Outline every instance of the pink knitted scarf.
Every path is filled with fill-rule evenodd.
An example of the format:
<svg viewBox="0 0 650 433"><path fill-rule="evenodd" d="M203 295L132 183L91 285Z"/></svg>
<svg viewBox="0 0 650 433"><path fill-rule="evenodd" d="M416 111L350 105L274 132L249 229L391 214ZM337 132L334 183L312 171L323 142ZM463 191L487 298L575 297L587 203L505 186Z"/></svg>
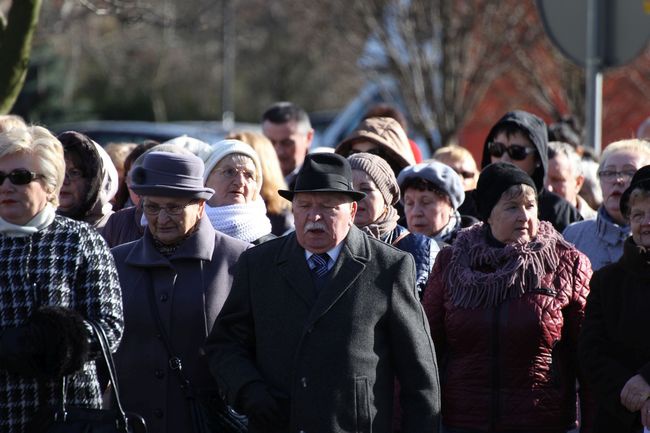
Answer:
<svg viewBox="0 0 650 433"><path fill-rule="evenodd" d="M446 270L446 278L452 303L456 306L464 308L483 308L495 306L507 299L517 298L530 291L540 287L543 277L547 274L555 271L560 261L559 251L571 247L553 227L550 223L541 221L537 235L532 241L525 243L514 243L499 247L488 244L488 226L480 223L460 232L453 246L453 251L450 263Z"/></svg>

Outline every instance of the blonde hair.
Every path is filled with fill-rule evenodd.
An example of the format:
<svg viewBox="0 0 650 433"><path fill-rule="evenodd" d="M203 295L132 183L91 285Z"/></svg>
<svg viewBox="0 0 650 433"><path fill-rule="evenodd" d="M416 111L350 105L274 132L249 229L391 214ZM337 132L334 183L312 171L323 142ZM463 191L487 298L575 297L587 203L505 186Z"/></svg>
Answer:
<svg viewBox="0 0 650 433"><path fill-rule="evenodd" d="M263 181L260 194L265 202L268 212L274 214L278 214L282 213L290 208L290 202L284 199L278 194L277 190L287 188L276 153L271 142L262 134L250 131L243 131L230 134L227 138L239 140L251 146L255 151L258 154L262 170Z"/></svg>
<svg viewBox="0 0 650 433"><path fill-rule="evenodd" d="M110 143L105 146L104 149L120 174L120 171L123 175L124 167L124 162L129 154L137 147L137 143L123 142L117 143Z"/></svg>
<svg viewBox="0 0 650 433"><path fill-rule="evenodd" d="M59 140L48 129L38 126L30 126L23 128L16 128L0 134L0 158L13 154L20 153L34 157L37 162L45 189L48 194L48 200L54 207L58 207L58 199L60 190L64 180L65 172L65 164L63 148Z"/></svg>
<svg viewBox="0 0 650 433"><path fill-rule="evenodd" d="M444 163L443 159L450 160L456 162L460 162L466 159L471 159L476 167L476 163L471 153L465 148L459 145L451 144L440 148L436 150L432 156L432 158L439 161Z"/></svg>
<svg viewBox="0 0 650 433"><path fill-rule="evenodd" d="M640 166L644 166L650 162L650 142L640 139L627 139L614 142L608 145L601 154L599 167L598 168L599 172L606 164L608 159L612 154L626 151L638 154L643 157Z"/></svg>
<svg viewBox="0 0 650 433"><path fill-rule="evenodd" d="M26 128L27 126L21 116L15 115L8 114L4 115L0 115L0 133L6 132L12 129L19 128Z"/></svg>

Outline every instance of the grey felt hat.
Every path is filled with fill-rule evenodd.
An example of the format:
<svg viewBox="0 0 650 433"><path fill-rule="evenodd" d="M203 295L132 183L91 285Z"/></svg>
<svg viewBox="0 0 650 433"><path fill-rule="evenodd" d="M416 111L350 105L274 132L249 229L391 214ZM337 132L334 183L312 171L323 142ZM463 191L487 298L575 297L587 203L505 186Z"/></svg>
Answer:
<svg viewBox="0 0 650 433"><path fill-rule="evenodd" d="M203 185L204 163L200 158L194 155L160 152L150 152L145 157L142 165L135 168L131 174L131 189L139 195L179 197L208 200L214 195L214 190Z"/></svg>

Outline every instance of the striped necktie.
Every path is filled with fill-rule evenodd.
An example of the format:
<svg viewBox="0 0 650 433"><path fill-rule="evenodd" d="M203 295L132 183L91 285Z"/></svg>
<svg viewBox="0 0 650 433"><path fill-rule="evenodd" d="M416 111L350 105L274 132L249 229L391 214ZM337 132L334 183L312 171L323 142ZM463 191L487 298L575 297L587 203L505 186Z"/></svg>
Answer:
<svg viewBox="0 0 650 433"><path fill-rule="evenodd" d="M312 272L316 278L321 278L328 273L328 264L330 259L329 254L325 253L323 254L313 254L309 260L311 264L310 267Z"/></svg>

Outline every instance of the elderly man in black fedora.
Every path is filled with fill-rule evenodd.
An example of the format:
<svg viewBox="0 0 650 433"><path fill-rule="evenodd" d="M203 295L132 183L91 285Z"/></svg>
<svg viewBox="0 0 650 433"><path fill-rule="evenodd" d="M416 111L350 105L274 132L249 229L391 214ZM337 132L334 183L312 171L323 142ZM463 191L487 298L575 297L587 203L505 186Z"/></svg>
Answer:
<svg viewBox="0 0 650 433"><path fill-rule="evenodd" d="M365 196L351 188L351 170L347 159L335 154L320 153L307 156L292 191L279 191L283 197L292 201L296 231L249 250L240 257L230 295L208 339L207 349L211 371L228 401L249 417L251 433L268 432L299 432L314 433L367 432L384 433L392 431L392 419L394 378L401 383L402 432L438 432L439 404L439 385L434 349L424 315L416 295L414 262L410 255L367 236L353 225L358 200Z"/></svg>
<svg viewBox="0 0 650 433"><path fill-rule="evenodd" d="M206 337L227 297L232 283L232 270L239 256L250 245L214 230L204 211L205 203L215 191L203 185L203 161L194 155L151 151L145 158L143 164L131 173L132 189L141 196L143 212L148 224L142 239L113 248L113 252L123 292L125 333L115 357L122 400L126 409L142 414L151 433L201 433L197 396L206 401L212 393L218 397L216 386L200 353Z"/></svg>

